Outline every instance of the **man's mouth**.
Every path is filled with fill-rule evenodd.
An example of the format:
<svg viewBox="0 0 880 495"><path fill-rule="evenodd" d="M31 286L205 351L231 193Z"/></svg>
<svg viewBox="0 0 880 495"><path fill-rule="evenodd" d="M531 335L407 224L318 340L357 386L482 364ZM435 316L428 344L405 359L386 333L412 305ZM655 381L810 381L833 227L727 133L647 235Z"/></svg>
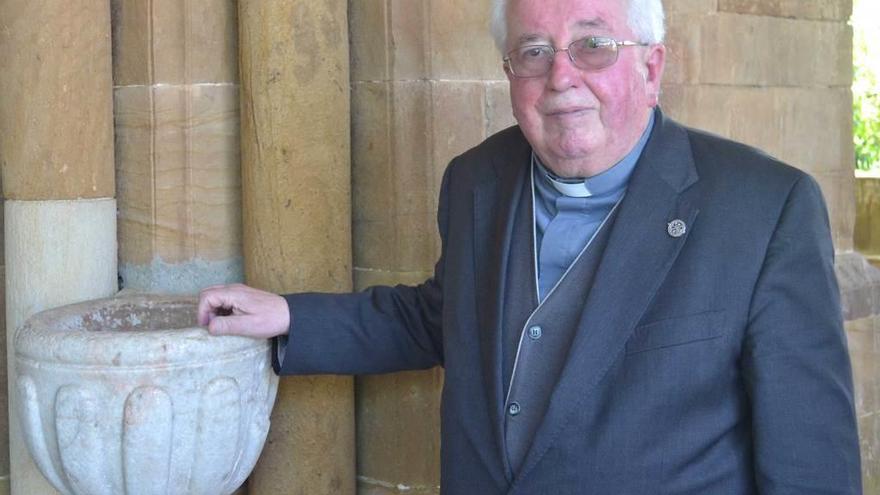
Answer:
<svg viewBox="0 0 880 495"><path fill-rule="evenodd" d="M567 107L565 108L555 109L545 113L545 115L552 117L574 117L579 116L588 112L591 109L587 107Z"/></svg>

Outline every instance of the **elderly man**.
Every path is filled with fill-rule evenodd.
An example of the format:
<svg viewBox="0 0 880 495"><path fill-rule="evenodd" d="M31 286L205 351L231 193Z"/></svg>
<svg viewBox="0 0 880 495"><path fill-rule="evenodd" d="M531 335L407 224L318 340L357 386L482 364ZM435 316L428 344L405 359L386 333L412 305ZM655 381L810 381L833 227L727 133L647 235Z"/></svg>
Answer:
<svg viewBox="0 0 880 495"><path fill-rule="evenodd" d="M443 250L432 278L419 286L376 287L354 295L295 294L282 297L242 286L209 288L202 293L198 318L214 332L276 338L275 370L280 373L375 373L444 365L442 425L442 491L449 494L645 494L860 493L860 466L850 367L842 326L827 217L819 189L810 177L751 148L675 124L657 108L665 59L661 0L498 0L493 27L503 55L517 124L454 159L445 172L437 215Z"/></svg>

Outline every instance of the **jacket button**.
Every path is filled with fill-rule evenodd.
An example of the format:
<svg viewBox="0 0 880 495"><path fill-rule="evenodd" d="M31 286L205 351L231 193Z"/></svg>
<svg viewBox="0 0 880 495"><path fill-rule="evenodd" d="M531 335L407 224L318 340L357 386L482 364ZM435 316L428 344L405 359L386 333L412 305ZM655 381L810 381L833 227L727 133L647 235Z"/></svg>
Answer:
<svg viewBox="0 0 880 495"><path fill-rule="evenodd" d="M543 334L542 327L537 325L529 328L528 333L529 337L533 340L537 340L541 338Z"/></svg>
<svg viewBox="0 0 880 495"><path fill-rule="evenodd" d="M521 408L519 404L516 402L514 402L509 405L508 409L508 413L512 416L516 416L517 415L521 412Z"/></svg>

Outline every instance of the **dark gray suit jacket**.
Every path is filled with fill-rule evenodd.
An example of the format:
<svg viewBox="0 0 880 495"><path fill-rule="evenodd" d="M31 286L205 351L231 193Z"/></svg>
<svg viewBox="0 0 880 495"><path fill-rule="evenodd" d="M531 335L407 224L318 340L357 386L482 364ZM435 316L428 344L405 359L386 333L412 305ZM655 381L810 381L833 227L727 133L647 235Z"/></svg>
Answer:
<svg viewBox="0 0 880 495"><path fill-rule="evenodd" d="M442 409L442 491L447 494L640 494L861 493L859 449L849 360L842 325L827 216L818 185L807 175L746 146L680 126L658 112L652 135L631 179L588 296L578 330L544 418L519 472L511 473L504 462L500 323L513 209L528 169L530 147L517 127L505 130L453 160L443 177L438 218L443 249L432 279L419 286L378 287L352 295L287 295L292 321L289 345L276 370L283 374L322 373L377 373L442 365L445 369ZM687 232L677 238L668 233L667 224L677 219L685 221Z"/></svg>

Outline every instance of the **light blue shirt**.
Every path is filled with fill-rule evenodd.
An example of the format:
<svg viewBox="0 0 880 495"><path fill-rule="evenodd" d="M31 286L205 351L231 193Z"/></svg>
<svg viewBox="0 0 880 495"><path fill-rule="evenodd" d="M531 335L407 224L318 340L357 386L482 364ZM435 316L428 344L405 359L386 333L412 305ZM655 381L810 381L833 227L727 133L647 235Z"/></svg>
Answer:
<svg viewBox="0 0 880 495"><path fill-rule="evenodd" d="M625 194L629 179L650 135L654 122L654 116L652 111L647 127L634 147L625 157L612 167L597 175L584 179L583 185L560 184L534 153L532 158L535 225L535 246L537 254L538 299L542 302L575 260L612 210ZM561 193L560 189L572 194L578 194L584 197L571 196Z"/></svg>

